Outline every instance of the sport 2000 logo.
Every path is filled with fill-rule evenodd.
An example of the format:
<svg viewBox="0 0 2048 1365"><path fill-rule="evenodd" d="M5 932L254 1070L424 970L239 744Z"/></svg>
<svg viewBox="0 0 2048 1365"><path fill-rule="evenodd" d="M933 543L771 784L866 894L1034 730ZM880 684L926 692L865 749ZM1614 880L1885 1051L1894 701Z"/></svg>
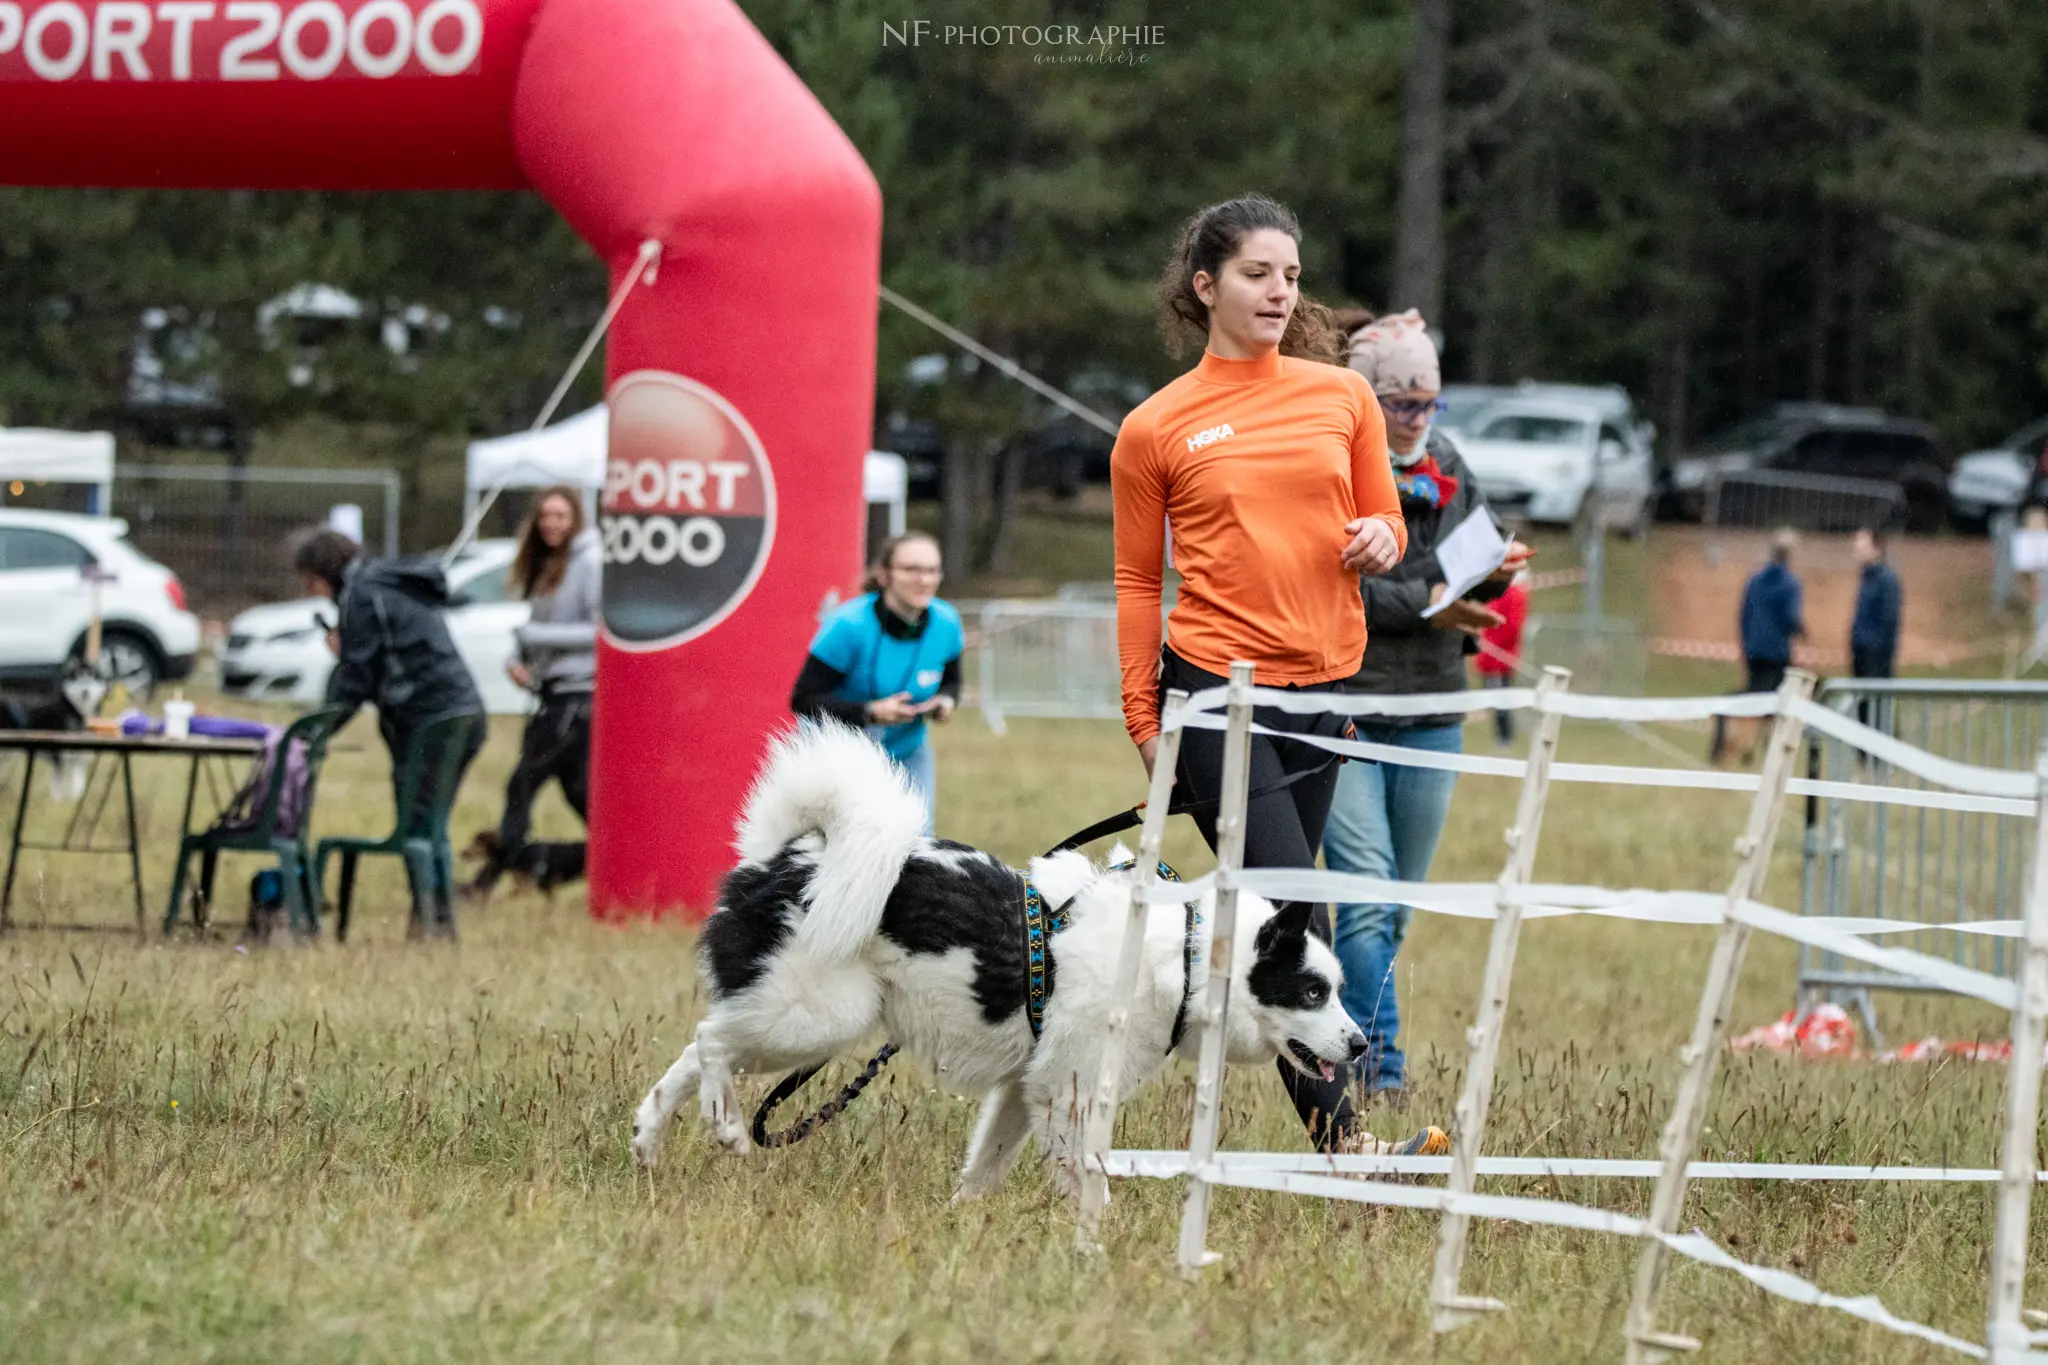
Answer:
<svg viewBox="0 0 2048 1365"><path fill-rule="evenodd" d="M484 19L477 0L430 0L417 6L404 0L372 0L346 7L337 0L157 0L103 0L95 5L66 0L0 0L0 80L169 82L387 79L412 70L436 77L460 76L474 69L484 40Z"/></svg>
<svg viewBox="0 0 2048 1365"><path fill-rule="evenodd" d="M602 590L603 630L610 643L625 650L648 651L669 648L711 631L745 600L759 577L773 542L776 500L772 471L758 437L730 401L703 384L666 371L644 370L622 375L610 391L607 471L600 519L606 564Z"/></svg>

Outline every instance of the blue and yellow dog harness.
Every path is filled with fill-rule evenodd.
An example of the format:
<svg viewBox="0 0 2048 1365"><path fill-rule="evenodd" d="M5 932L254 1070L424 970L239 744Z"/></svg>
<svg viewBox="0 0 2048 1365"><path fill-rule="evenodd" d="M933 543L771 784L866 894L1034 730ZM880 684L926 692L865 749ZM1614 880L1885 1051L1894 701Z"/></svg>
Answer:
<svg viewBox="0 0 2048 1365"><path fill-rule="evenodd" d="M1045 1007L1050 997L1047 966L1050 937L1066 929L1073 897L1050 911L1037 888L1026 877L1023 892L1024 943L1027 978L1026 1016L1035 1042L1042 1034ZM1187 925L1184 941L1185 985L1172 1029L1168 1052L1177 1047L1185 1031L1201 917L1195 901L1186 903ZM1177 872L1163 860L1157 865L1160 878L1172 882L1183 881ZM1133 862L1125 862L1106 869L1112 872L1131 869Z"/></svg>

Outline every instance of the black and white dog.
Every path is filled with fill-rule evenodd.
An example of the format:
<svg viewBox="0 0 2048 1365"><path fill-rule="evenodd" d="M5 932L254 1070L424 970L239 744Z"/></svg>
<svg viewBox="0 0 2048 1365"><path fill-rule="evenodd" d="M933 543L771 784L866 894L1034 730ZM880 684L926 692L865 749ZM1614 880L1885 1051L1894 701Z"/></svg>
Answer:
<svg viewBox="0 0 2048 1365"><path fill-rule="evenodd" d="M1033 1035L1025 919L1027 879L982 850L922 836L924 809L900 771L865 734L836 722L806 723L777 742L748 799L736 842L740 859L700 940L700 967L713 1002L693 1041L637 1108L632 1149L642 1166L654 1165L669 1121L693 1090L718 1142L738 1156L752 1145L734 1092L734 1072L782 1071L827 1061L878 1029L933 1066L948 1089L986 1098L955 1195L964 1200L996 1189L1034 1131L1068 1192L1078 1189L1081 1117L1110 1011L1132 875L1071 851L1033 860L1027 877L1046 909L1065 906L1064 926L1048 934L1040 973L1042 1034ZM1324 1075L1364 1052L1365 1039L1337 1001L1342 972L1331 950L1310 932L1305 907L1279 912L1260 898L1240 894L1228 1040L1229 1061L1260 1064L1281 1055L1306 1073ZM1121 1090L1126 1097L1159 1072L1173 1050L1193 1057L1199 1028L1174 1039L1177 1020L1199 1018L1207 976L1207 951L1178 904L1153 907L1131 1010Z"/></svg>

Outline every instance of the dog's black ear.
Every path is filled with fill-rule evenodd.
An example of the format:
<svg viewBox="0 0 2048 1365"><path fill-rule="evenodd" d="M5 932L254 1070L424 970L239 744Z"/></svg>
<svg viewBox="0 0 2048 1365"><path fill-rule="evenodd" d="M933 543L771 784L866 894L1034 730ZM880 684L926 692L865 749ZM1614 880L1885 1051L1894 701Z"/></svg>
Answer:
<svg viewBox="0 0 2048 1365"><path fill-rule="evenodd" d="M1255 952L1262 955L1268 953L1286 937L1305 938L1311 927L1312 907L1308 902L1285 902L1259 930L1255 938Z"/></svg>

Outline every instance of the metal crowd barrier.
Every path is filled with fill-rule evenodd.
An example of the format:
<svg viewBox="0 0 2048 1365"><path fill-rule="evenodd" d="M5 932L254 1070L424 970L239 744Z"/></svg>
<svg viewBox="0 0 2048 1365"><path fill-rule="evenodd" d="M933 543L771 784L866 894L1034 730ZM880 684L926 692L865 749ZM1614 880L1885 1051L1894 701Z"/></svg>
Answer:
<svg viewBox="0 0 2048 1365"><path fill-rule="evenodd" d="M1113 719L1122 715L1116 640L1116 609L1114 601L1075 599L987 602L980 607L977 676L980 702L986 721L996 734L1004 733L1008 716Z"/></svg>
<svg viewBox="0 0 2048 1365"><path fill-rule="evenodd" d="M2033 822L2017 814L1925 809L1835 800L1806 796L1800 907L1805 915L1906 920L1938 925L2022 918ZM1935 755L1981 766L2028 772L2048 735L2048 682L1837 678L1822 685L1817 702ZM1800 1008L1831 999L1857 1009L1874 1039L1880 1039L1872 991L1938 989L1916 977L1855 966L1836 954L1801 945L1798 988ZM1830 738L1808 732L1806 776L1825 781L1923 787L1928 784ZM2019 961L2018 942L1981 934L1936 931L1912 936L1911 948L1981 971L2010 976Z"/></svg>

